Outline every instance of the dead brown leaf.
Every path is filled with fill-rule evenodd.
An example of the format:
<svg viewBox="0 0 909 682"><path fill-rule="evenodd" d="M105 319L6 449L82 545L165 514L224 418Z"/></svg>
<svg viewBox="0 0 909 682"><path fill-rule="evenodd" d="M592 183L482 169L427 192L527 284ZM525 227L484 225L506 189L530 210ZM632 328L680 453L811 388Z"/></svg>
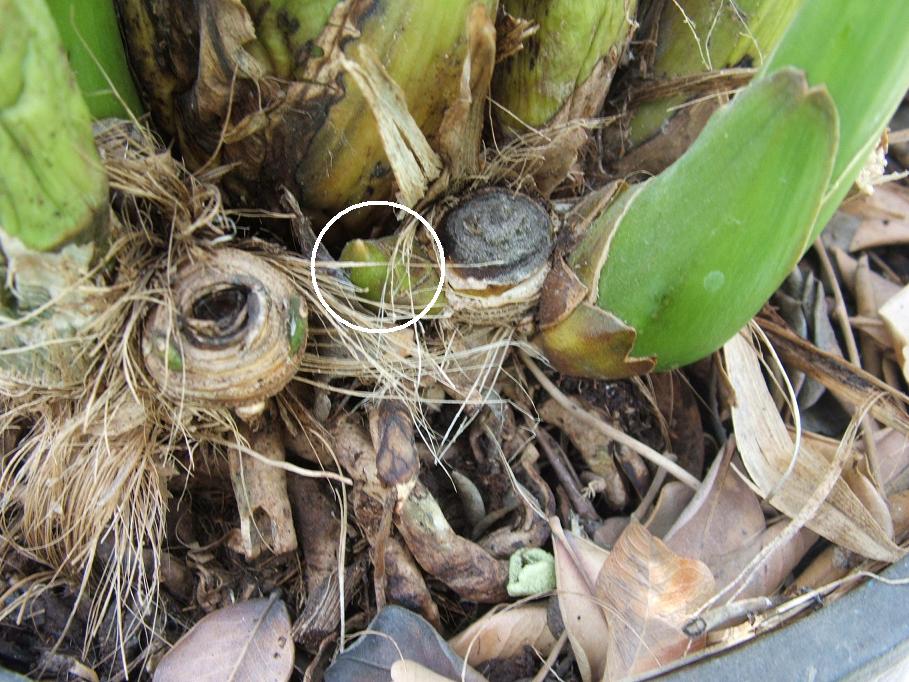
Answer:
<svg viewBox="0 0 909 682"><path fill-rule="evenodd" d="M738 476L731 466L733 450L727 447L715 460L704 480L703 486L664 538L667 547L684 556L702 561L710 569L719 591L732 581L761 549L761 536L766 526L759 499Z"/></svg>
<svg viewBox="0 0 909 682"><path fill-rule="evenodd" d="M881 423L909 434L909 418L906 414L905 408L909 400L904 394L842 358L825 352L786 329L766 319L758 319L760 326L767 333L782 361L793 368L803 372L820 382L841 400L854 406L863 406L879 393L884 395L871 403L870 414Z"/></svg>
<svg viewBox="0 0 909 682"><path fill-rule="evenodd" d="M909 243L909 189L897 183L887 183L875 188L874 193L846 204L843 210L854 215L859 216L862 220L850 244L851 252L877 247L889 246Z"/></svg>
<svg viewBox="0 0 909 682"><path fill-rule="evenodd" d="M682 512L693 498L694 491L686 485L678 481L670 481L663 486L652 511L645 524L648 530L654 535L662 538L676 522Z"/></svg>
<svg viewBox="0 0 909 682"><path fill-rule="evenodd" d="M226 682L277 682L288 680L293 670L294 648L290 633L291 625L287 611L282 601L272 598L246 601L220 609L204 617L161 659L154 673L154 682L185 682L189 680L222 680Z"/></svg>
<svg viewBox="0 0 909 682"><path fill-rule="evenodd" d="M878 469L885 492L889 495L909 488L909 436L892 429L882 429L875 434L875 447L878 463Z"/></svg>
<svg viewBox="0 0 909 682"><path fill-rule="evenodd" d="M607 635L607 673L605 679L617 679L639 674L663 665L703 646L703 641L689 639L680 629L691 615L714 594L714 580L707 566L699 561L677 555L638 523L633 520L605 562L596 582L597 593L606 605Z"/></svg>
<svg viewBox="0 0 909 682"><path fill-rule="evenodd" d="M607 666L606 648L602 645L607 635L607 622L605 614L596 595L597 579L609 553L596 545L569 532L564 532L557 518L550 519L556 570L556 579L560 610L565 629L583 681L588 682L602 679Z"/></svg>
<svg viewBox="0 0 909 682"><path fill-rule="evenodd" d="M837 267L844 282L849 291L855 294L855 282L858 265L857 259L839 247L833 247L832 251ZM900 289L899 285L872 271L870 275L871 285L874 292L875 300L884 302L893 297Z"/></svg>
<svg viewBox="0 0 909 682"><path fill-rule="evenodd" d="M878 315L884 320L887 327L893 348L901 367L905 379L909 383L909 286L902 289L879 309Z"/></svg>
<svg viewBox="0 0 909 682"><path fill-rule="evenodd" d="M556 641L548 626L547 611L547 604L534 603L489 613L449 640L449 644L456 653L467 660L469 664L476 667L487 661L494 659L506 659L519 655L526 646L532 646L542 657L548 655Z"/></svg>
<svg viewBox="0 0 909 682"><path fill-rule="evenodd" d="M814 500L820 485L826 480L830 466L829 460L802 442L798 452L778 412L762 375L756 350L743 336L737 335L724 346L728 376L736 397L732 412L738 446L746 469L753 481L772 505L792 518L798 518L809 503L817 504L817 512L805 522L808 527L832 541L870 558L892 562L900 558L903 553L843 480L837 480L822 500Z"/></svg>
<svg viewBox="0 0 909 682"><path fill-rule="evenodd" d="M651 375L650 380L652 384L654 397L658 408L666 421L670 441L669 446L671 452L676 455L679 464L699 479L703 471L704 457L704 432L695 394L681 373L670 372Z"/></svg>

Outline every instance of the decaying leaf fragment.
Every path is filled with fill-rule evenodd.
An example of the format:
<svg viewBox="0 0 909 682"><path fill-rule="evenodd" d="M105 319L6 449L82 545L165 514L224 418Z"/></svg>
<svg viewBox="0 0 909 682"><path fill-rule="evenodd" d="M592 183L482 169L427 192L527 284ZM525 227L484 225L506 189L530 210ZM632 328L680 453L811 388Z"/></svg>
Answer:
<svg viewBox="0 0 909 682"><path fill-rule="evenodd" d="M879 309L879 314L886 324L892 341L893 347L899 361L904 376L909 382L909 287L905 287Z"/></svg>
<svg viewBox="0 0 909 682"><path fill-rule="evenodd" d="M201 619L159 662L154 675L154 682L184 682L188 680L222 680L226 682L282 682L289 679L293 670L294 648L290 633L290 621L284 603L274 598L248 600L218 610Z"/></svg>
<svg viewBox="0 0 909 682"><path fill-rule="evenodd" d="M735 396L732 412L738 446L745 466L752 479L773 506L792 518L798 517L827 476L830 466L829 461L802 442L797 450L776 408L761 373L756 350L744 337L736 335L725 346L726 368ZM903 553L844 481L838 480L827 497L819 504L818 511L805 525L830 540L867 557L892 562L900 558Z"/></svg>
<svg viewBox="0 0 909 682"><path fill-rule="evenodd" d="M776 548L765 560L747 573L743 573L754 558L780 536L787 524L780 521L767 529L759 498L739 477L732 467L732 449L717 457L704 480L704 485L664 537L667 547L682 555L704 562L714 575L717 592L734 583L738 589L737 600L773 594L817 540L817 535L803 527L790 539Z"/></svg>
<svg viewBox="0 0 909 682"><path fill-rule="evenodd" d="M476 666L493 659L508 659L521 653L526 646L531 646L542 656L547 656L556 640L548 625L547 607L545 603L534 603L489 613L449 640L449 644L458 655L466 658L470 665Z"/></svg>
<svg viewBox="0 0 909 682"><path fill-rule="evenodd" d="M687 619L714 594L714 581L709 569L701 562L677 555L638 523L632 521L604 563L596 582L597 593L604 604L608 626L607 649L607 679L620 679L656 668L698 648L698 642L690 640L681 630Z"/></svg>
<svg viewBox="0 0 909 682"><path fill-rule="evenodd" d="M607 618L597 594L597 578L609 553L596 545L562 529L557 517L550 520L556 569L557 593L563 623L582 678L586 682L601 680L606 670L607 662L606 650L603 643L607 633Z"/></svg>

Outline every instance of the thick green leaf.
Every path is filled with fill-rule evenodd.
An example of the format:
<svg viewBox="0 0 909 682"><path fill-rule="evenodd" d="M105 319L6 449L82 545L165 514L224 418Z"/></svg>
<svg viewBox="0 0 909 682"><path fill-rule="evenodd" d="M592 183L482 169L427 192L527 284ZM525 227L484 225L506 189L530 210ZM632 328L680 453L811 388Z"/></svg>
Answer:
<svg viewBox="0 0 909 682"><path fill-rule="evenodd" d="M909 87L909 3L905 0L813 0L805 5L765 65L761 75L773 73L790 65L806 71L809 84L826 86L839 113L840 139L831 185L813 232L813 237L817 236L837 208L868 159L881 134Z"/></svg>
<svg viewBox="0 0 909 682"><path fill-rule="evenodd" d="M112 1L45 0L55 20L70 62L80 88L94 118L115 117L125 118L128 114L127 107L137 117L143 110L129 70ZM110 86L116 89L116 96Z"/></svg>
<svg viewBox="0 0 909 682"><path fill-rule="evenodd" d="M803 253L829 180L837 143L837 115L831 99L822 88L807 89L803 74L793 69L785 69L753 83L713 117L697 141L679 161L641 188L616 219L607 211L591 229L587 239L595 239L617 219L606 260L599 277L599 305L637 330L636 357L655 355L662 370L699 359L721 345L755 314Z"/></svg>

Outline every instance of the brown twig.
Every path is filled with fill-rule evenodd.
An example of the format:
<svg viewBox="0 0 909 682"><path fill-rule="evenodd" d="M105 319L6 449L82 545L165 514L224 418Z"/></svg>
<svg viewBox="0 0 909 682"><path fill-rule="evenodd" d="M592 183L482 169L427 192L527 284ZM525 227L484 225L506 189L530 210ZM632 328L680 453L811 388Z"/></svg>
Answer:
<svg viewBox="0 0 909 682"><path fill-rule="evenodd" d="M561 450L549 434L540 428L535 435L546 457L569 497L575 510L583 517L593 520L599 520L599 516L596 512L591 503L580 491L572 473L560 455Z"/></svg>
<svg viewBox="0 0 909 682"><path fill-rule="evenodd" d="M535 362L523 350L518 350L519 355L524 363L546 391L557 401L583 421L615 441L640 454L643 458L664 469L677 479L694 490L700 488L700 481L666 456L602 420L590 414L579 405L573 399L566 395L546 376Z"/></svg>

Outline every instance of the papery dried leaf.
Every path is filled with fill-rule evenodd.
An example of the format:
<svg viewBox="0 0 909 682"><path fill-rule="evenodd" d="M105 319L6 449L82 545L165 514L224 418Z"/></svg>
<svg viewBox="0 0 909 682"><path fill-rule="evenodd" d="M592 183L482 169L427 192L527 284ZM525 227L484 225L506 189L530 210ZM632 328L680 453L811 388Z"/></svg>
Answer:
<svg viewBox="0 0 909 682"><path fill-rule="evenodd" d="M885 491L878 488L866 472L867 466L867 460L859 460L848 465L843 468L842 477L852 491L869 511L889 537L893 537L892 528L892 522L885 498ZM803 431L801 436L811 449L827 459L832 464L835 460L840 441L817 434ZM884 485L889 482L893 470L888 468L886 472L881 470L881 484ZM793 434L794 430L790 428L788 433Z"/></svg>
<svg viewBox="0 0 909 682"><path fill-rule="evenodd" d="M765 528L765 522L759 499L731 468L732 449L727 448L722 456L716 458L700 489L682 515L664 538L666 545L672 550L684 556L702 561L710 570L716 581L716 586L719 591L736 577L761 548L761 536Z"/></svg>
<svg viewBox="0 0 909 682"><path fill-rule="evenodd" d="M601 679L606 669L606 652L603 642L607 634L607 620L596 594L596 581L609 552L571 533L566 533L557 518L550 519L556 571L556 578L560 612L582 679L586 682Z"/></svg>
<svg viewBox="0 0 909 682"><path fill-rule="evenodd" d="M839 247L834 247L832 250L838 270L849 291L854 295L855 287L855 278L858 265L858 260ZM872 271L870 277L876 300L881 301L887 301L900 291L899 285Z"/></svg>
<svg viewBox="0 0 909 682"><path fill-rule="evenodd" d="M457 682L451 678L441 675L422 665L414 661L407 659L402 659L394 662L391 666L389 671L392 682Z"/></svg>
<svg viewBox="0 0 909 682"><path fill-rule="evenodd" d="M784 583L793 571L819 539L817 534L805 527L800 528L785 544L779 545L777 540L786 530L789 523L788 519L777 522L765 530L759 539L758 552L762 552L772 545L776 546L767 559L757 566L752 573L736 583L741 590L735 592L737 599L745 599L774 594Z"/></svg>
<svg viewBox="0 0 909 682"><path fill-rule="evenodd" d="M909 488L909 436L892 429L884 429L875 433L875 447L878 463L878 470L885 492L889 495Z"/></svg>
<svg viewBox="0 0 909 682"><path fill-rule="evenodd" d="M696 395L680 372L652 374L650 379L658 409L666 421L670 439L669 450L677 456L679 464L699 479L703 471L704 457L704 433Z"/></svg>
<svg viewBox="0 0 909 682"><path fill-rule="evenodd" d="M714 594L714 581L709 569L701 562L677 555L636 521L632 522L606 560L597 579L597 595L605 603L608 626L607 649L607 679L617 679L639 674L661 666L699 648L702 643L690 640L680 628L694 612Z"/></svg>
<svg viewBox="0 0 909 682"><path fill-rule="evenodd" d="M842 358L824 352L781 326L764 319L758 319L761 328L768 333L782 361L816 379L842 400L856 406L865 405L880 392L884 395L871 403L870 414L876 419L886 425L909 434L909 418L906 414L905 408L909 400L904 394Z"/></svg>
<svg viewBox="0 0 909 682"><path fill-rule="evenodd" d="M207 615L179 640L175 646L159 662L154 675L154 682L185 682L189 680L216 680L228 682L277 682L289 679L293 670L294 648L290 633L290 619L282 601L275 599L255 599L225 607Z"/></svg>
<svg viewBox="0 0 909 682"><path fill-rule="evenodd" d="M768 502L792 518L796 518L828 474L830 462L803 443L798 453L774 404L761 373L756 351L746 339L738 335L725 344L726 369L736 397L732 412L738 446L748 473L764 495L771 495ZM819 507L818 512L806 523L808 527L834 542L870 558L893 562L902 556L902 552L892 541L844 481L838 480ZM785 480L781 480L794 455L797 460Z"/></svg>
<svg viewBox="0 0 909 682"><path fill-rule="evenodd" d="M862 221L849 247L852 252L876 247L897 245L909 243L909 189L898 183L888 183L876 188L874 193L853 202L848 202L843 208L846 212L862 217Z"/></svg>
<svg viewBox="0 0 909 682"><path fill-rule="evenodd" d="M533 603L487 614L448 641L455 653L466 658L470 665L477 666L491 659L507 659L520 654L526 646L533 647L542 656L547 656L555 642L555 638L549 628L546 604Z"/></svg>
<svg viewBox="0 0 909 682"><path fill-rule="evenodd" d="M463 661L425 620L416 614L398 606L388 606L381 610L368 627L366 632L352 646L341 653L325 673L325 682L387 682L391 676L391 668L397 661L407 660L416 663L445 678L470 682L481 682L484 678L471 668L465 667ZM403 675L408 672L398 670Z"/></svg>
<svg viewBox="0 0 909 682"><path fill-rule="evenodd" d="M902 288L899 293L885 303L879 310L879 315L886 323L894 350L900 363L904 378L909 382L909 286Z"/></svg>
<svg viewBox="0 0 909 682"><path fill-rule="evenodd" d="M654 536L662 538L676 522L682 512L690 502L694 494L693 490L685 484L678 481L670 481L663 486L651 513L644 525Z"/></svg>

